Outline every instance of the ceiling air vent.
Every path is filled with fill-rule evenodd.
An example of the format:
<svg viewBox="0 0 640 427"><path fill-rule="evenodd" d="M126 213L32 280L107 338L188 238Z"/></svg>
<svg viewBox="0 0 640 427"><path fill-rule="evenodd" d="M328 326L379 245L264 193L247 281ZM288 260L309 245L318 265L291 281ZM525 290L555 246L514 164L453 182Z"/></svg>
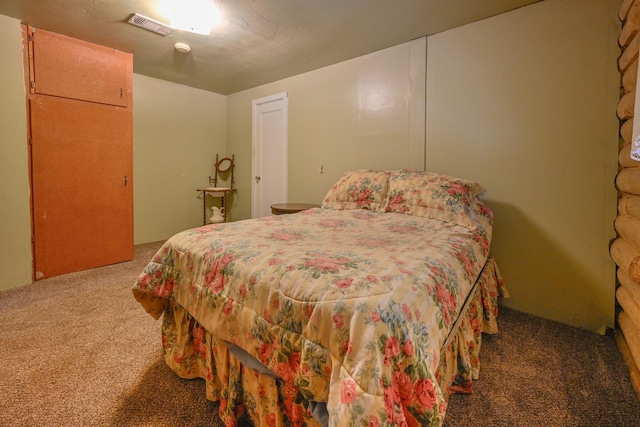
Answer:
<svg viewBox="0 0 640 427"><path fill-rule="evenodd" d="M135 13L130 16L127 22L135 26L137 26L160 35L165 36L172 32L174 29L162 23L152 19L136 13Z"/></svg>

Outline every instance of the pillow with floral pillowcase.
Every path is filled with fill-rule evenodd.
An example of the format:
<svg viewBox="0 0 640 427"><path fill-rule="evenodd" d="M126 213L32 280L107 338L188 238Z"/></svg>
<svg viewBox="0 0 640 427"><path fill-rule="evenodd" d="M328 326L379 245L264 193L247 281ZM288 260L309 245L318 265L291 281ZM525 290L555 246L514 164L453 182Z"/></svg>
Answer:
<svg viewBox="0 0 640 427"><path fill-rule="evenodd" d="M368 209L379 212L385 212L385 208L387 199L388 181L391 172L387 171L363 170L346 171L343 175L331 188L327 193L322 203L322 208L339 210L358 209Z"/></svg>
<svg viewBox="0 0 640 427"><path fill-rule="evenodd" d="M476 212L484 213L478 206L478 197L484 194L485 190L482 186L475 182L460 178L429 172L410 170L400 170L393 173L389 179L388 202L386 208L386 212L404 213L422 217L427 217L463 226L469 228L475 228L477 224Z"/></svg>

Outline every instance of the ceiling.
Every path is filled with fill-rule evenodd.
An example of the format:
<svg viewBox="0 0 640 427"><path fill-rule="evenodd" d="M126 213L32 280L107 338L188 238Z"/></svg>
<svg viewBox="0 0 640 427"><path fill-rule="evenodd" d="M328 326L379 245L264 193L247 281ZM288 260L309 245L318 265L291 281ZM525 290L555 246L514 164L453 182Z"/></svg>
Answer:
<svg viewBox="0 0 640 427"><path fill-rule="evenodd" d="M167 0L22 0L0 0L0 14L18 19L36 28L47 30L134 54L134 73L178 83L226 95L306 72L470 23L540 1L536 0L216 0L223 14L223 22L207 36L175 30L165 37L125 23L133 12L169 24L168 18L160 13L160 3ZM173 49L176 42L188 43L192 50L185 54Z"/></svg>

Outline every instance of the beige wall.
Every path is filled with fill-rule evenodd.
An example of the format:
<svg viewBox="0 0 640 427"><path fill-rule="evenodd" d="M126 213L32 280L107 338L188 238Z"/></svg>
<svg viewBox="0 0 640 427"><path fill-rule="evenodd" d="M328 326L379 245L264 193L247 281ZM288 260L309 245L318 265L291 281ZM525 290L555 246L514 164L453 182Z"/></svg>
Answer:
<svg viewBox="0 0 640 427"><path fill-rule="evenodd" d="M620 25L617 16L618 0L549 0L428 38L427 99L427 168L478 180L488 189L487 199L496 216L492 249L512 296L505 304L520 310L592 330L614 324L615 269L608 253L608 242L616 236L612 225L616 214L616 194L614 179L617 171L618 121L615 114L620 92L616 61L619 51L617 41Z"/></svg>
<svg viewBox="0 0 640 427"><path fill-rule="evenodd" d="M214 175L215 154L226 155L226 96L136 74L134 79L134 239L136 244L166 239L178 231L202 225L203 214L202 195L195 190L209 186L208 177Z"/></svg>
<svg viewBox="0 0 640 427"><path fill-rule="evenodd" d="M134 240L136 244L166 239L178 231L199 225L202 221L202 201L196 189L208 185L208 176L212 175L216 152L225 155L226 137L226 97L216 94L134 74ZM21 28L18 20L0 15L0 91L2 95L0 106L0 243L0 267L3 273L0 282L0 290L32 283L31 261L28 156L26 141L26 115L22 60Z"/></svg>
<svg viewBox="0 0 640 427"><path fill-rule="evenodd" d="M492 254L496 257L512 295L505 305L593 331L613 326L615 273L607 245L615 235L612 224L616 210L616 192L613 182L617 169L617 120L615 115L619 86L616 66L618 25L616 0L549 0L427 38L426 103L426 169L475 179L488 188L487 200L496 216ZM228 96L228 151L239 157L240 193L232 215L236 219L250 217L251 139L251 100L284 91L289 93L289 201L319 203L329 187L344 170L358 168L382 168L423 167L416 156L411 156L410 133L399 129L419 116L421 110L409 101L407 109L392 109L379 116L366 116L358 100L371 72L391 78L392 96L397 96L418 79L406 72L413 58L405 45ZM362 126L367 121L396 132L368 133ZM324 160L327 174L318 175L318 161ZM383 125L374 121L382 116Z"/></svg>
<svg viewBox="0 0 640 427"><path fill-rule="evenodd" d="M0 290L30 283L32 274L30 231L30 216L29 193L27 133L24 80L22 62L22 41L20 21L0 15L0 95L0 178L0 269L3 273L0 277Z"/></svg>
<svg viewBox="0 0 640 427"><path fill-rule="evenodd" d="M283 92L288 92L289 114L288 143L288 202L320 203L331 185L347 170L360 168L391 169L410 167L422 169L424 164L424 101L425 39L418 39L398 46L270 84L228 96L227 149L230 154L236 154L238 168L236 176L238 193L230 214L233 219L243 219L251 217L251 171L252 149L251 128L252 100ZM325 174L319 174L320 160L325 164Z"/></svg>
<svg viewBox="0 0 640 427"><path fill-rule="evenodd" d="M289 201L320 202L330 185L347 169L421 167L433 170L478 180L488 189L487 200L497 216L492 250L513 297L505 303L514 308L592 330L613 325L615 270L608 254L608 243L615 235L612 224L616 212L617 128L618 73L616 68L619 0L547 0L500 16L329 67L225 97L135 75L134 82L134 190L136 243L158 240L200 222L201 205L194 188L206 183L216 151L236 155L238 194L229 213L232 220L250 217L251 185L251 100L285 91L289 93ZM24 109L19 22L0 16L0 83L3 95L0 111L2 139L2 190L0 194L3 280L0 286L8 287L28 283L30 276L28 189ZM425 84L425 50L427 59L426 144L418 148L425 139L425 97L419 95ZM325 161L326 174L318 174L319 160Z"/></svg>

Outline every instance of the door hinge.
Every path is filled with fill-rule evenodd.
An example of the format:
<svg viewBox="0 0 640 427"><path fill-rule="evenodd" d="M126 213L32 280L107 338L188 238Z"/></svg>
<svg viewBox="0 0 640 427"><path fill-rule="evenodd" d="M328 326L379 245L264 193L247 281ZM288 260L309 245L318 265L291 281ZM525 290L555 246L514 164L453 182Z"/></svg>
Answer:
<svg viewBox="0 0 640 427"><path fill-rule="evenodd" d="M32 235L31 240L32 243L35 243L35 236Z"/></svg>
<svg viewBox="0 0 640 427"><path fill-rule="evenodd" d="M33 139L31 138L28 139L28 144L31 145L33 145Z"/></svg>
<svg viewBox="0 0 640 427"><path fill-rule="evenodd" d="M123 88L120 88L120 97L122 100L123 96Z"/></svg>
<svg viewBox="0 0 640 427"><path fill-rule="evenodd" d="M35 90L36 86L36 85L35 81L31 81L30 83L30 87Z"/></svg>

